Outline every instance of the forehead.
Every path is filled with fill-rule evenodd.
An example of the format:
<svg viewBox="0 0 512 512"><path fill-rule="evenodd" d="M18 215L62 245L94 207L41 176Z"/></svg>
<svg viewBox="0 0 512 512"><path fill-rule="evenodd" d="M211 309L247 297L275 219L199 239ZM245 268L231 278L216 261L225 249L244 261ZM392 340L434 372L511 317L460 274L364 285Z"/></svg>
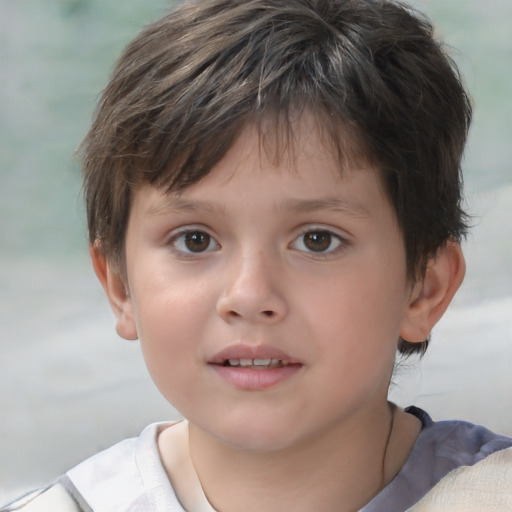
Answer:
<svg viewBox="0 0 512 512"><path fill-rule="evenodd" d="M291 109L268 109L252 115L240 123L235 118L236 132L217 130L191 144L186 144L178 153L170 155L164 159L158 154L141 168L137 168L127 176L132 190L143 184L148 183L169 192L178 192L189 188L202 180L218 167L218 163L225 160L235 147L240 147L241 143L250 140L251 153L247 152L243 157L255 163L265 161L265 167L281 168L294 166L296 162L321 153L329 155L340 172L347 167L360 167L377 166L378 162L363 142L361 130L356 126L331 116L322 109L306 108L300 112L296 106Z"/></svg>
<svg viewBox="0 0 512 512"><path fill-rule="evenodd" d="M359 131L357 127L346 124L320 110L306 110L301 113L294 109L290 112L267 112L263 117L248 124L233 145L241 146L245 144L246 148L258 148L258 155L252 153L251 158L259 157L256 161L273 164L276 168L280 167L291 168L299 163L312 158L321 158L329 161L329 167L336 167L341 172L346 168L367 168L373 165L370 153L364 147Z"/></svg>
<svg viewBox="0 0 512 512"><path fill-rule="evenodd" d="M268 111L244 124L239 133L226 147L219 159L197 174L193 163L192 174L184 179L180 175L177 186L166 187L168 191L180 191L193 186L220 167L231 167L233 172L244 171L251 169L270 170L295 170L299 167L311 163L317 173L334 172L340 178L348 169L368 169L377 167L371 153L363 145L358 127L344 124L320 111L306 110L300 113L295 109L291 111ZM196 146L193 160L202 168L203 154L209 154L212 145L216 147L222 139L222 134L216 134L210 142ZM170 165L165 173L169 176L162 179L164 188L174 173L175 165ZM325 166L318 165L321 160ZM181 175L182 168L177 170Z"/></svg>
<svg viewBox="0 0 512 512"><path fill-rule="evenodd" d="M372 204L385 198L379 171L362 160L345 159L341 165L337 152L329 140L313 123L301 123L294 127L293 135L283 142L271 137L272 131L263 131L258 125L249 125L226 153L200 181L178 191L168 191L146 186L144 206L137 199L140 194L135 194L135 204L144 217L155 217L172 213L195 212L217 213L227 211L227 204L238 203L241 209L253 202L264 204L273 211L290 211L298 214L322 210L341 211L354 217L367 217L371 215Z"/></svg>
<svg viewBox="0 0 512 512"><path fill-rule="evenodd" d="M308 167L317 174L320 170L324 173L341 178L343 166L338 156L333 143L317 125L309 119L304 119L285 126L280 126L276 123L272 124L267 123L251 124L245 128L216 166L212 167L212 172L218 173L219 169L231 169L232 173L223 173L228 180L239 172L297 172L304 167Z"/></svg>

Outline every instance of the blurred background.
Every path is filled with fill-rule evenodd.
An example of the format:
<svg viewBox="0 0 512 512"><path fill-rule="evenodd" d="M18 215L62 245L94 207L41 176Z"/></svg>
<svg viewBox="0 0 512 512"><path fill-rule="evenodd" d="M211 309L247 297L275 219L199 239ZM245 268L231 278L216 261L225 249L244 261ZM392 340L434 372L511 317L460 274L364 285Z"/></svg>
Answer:
<svg viewBox="0 0 512 512"><path fill-rule="evenodd" d="M104 0L0 0L0 504L29 488L42 485L86 457L126 437L137 435L147 423L178 417L174 409L161 398L147 375L137 343L118 340L108 306L88 261L84 216L80 192L80 171L73 153L88 127L97 98L121 49L145 23L162 15L173 2L161 0L126 0L119 2ZM437 419L464 418L512 436L512 0L417 0L413 5L429 14L462 70L475 102L475 117L465 161L467 203L475 226L465 246L468 268L466 281L447 315L434 332L431 348L421 363L411 360L399 364L390 396L401 405L415 404L424 407Z"/></svg>

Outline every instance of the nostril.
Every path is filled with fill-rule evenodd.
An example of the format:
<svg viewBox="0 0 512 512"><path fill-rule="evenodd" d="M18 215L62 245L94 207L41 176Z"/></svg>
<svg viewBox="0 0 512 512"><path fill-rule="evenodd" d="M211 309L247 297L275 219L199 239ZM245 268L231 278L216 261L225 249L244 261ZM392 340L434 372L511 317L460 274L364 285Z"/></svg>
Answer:
<svg viewBox="0 0 512 512"><path fill-rule="evenodd" d="M264 310L266 311L262 311L263 315L267 316L265 317L271 317L275 315L274 311L270 310Z"/></svg>

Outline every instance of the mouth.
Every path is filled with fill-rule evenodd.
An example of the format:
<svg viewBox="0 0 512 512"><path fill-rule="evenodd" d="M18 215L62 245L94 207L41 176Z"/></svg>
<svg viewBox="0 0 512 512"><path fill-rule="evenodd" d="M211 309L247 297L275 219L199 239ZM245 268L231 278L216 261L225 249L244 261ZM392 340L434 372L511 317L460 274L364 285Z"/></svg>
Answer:
<svg viewBox="0 0 512 512"><path fill-rule="evenodd" d="M277 368L288 366L292 363L278 359L266 358L268 359L227 359L223 362L221 366L226 367L240 368L261 370Z"/></svg>
<svg viewBox="0 0 512 512"><path fill-rule="evenodd" d="M239 389L249 391L257 391L272 387L291 378L299 372L303 366L302 362L293 358L281 350L269 345L256 345L234 344L221 351L208 361L209 366L227 383Z"/></svg>
<svg viewBox="0 0 512 512"><path fill-rule="evenodd" d="M268 369L284 367L291 365L301 365L301 361L292 357L283 351L273 346L264 344L254 345L239 343L228 346L209 359L208 364L217 365L223 367L258 369Z"/></svg>

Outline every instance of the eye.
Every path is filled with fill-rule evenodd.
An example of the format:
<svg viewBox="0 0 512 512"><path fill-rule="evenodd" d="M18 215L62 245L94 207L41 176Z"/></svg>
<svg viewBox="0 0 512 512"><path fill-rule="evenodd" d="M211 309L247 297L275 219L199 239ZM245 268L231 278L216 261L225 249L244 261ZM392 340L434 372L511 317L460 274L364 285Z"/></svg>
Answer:
<svg viewBox="0 0 512 512"><path fill-rule="evenodd" d="M204 231L198 230L191 230L176 234L171 240L171 244L174 250L183 253L202 253L214 250L220 247L218 244L209 234Z"/></svg>
<svg viewBox="0 0 512 512"><path fill-rule="evenodd" d="M307 231L301 234L291 245L292 248L305 252L322 254L335 252L346 241L341 237L333 233L330 231L321 229L317 230L316 229Z"/></svg>

